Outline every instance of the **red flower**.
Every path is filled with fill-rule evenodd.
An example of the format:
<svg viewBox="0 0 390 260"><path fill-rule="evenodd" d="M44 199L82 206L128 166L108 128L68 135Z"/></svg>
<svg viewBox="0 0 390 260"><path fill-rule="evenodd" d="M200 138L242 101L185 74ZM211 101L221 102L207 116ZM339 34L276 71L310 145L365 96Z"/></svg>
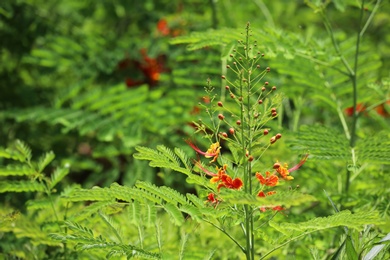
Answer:
<svg viewBox="0 0 390 260"><path fill-rule="evenodd" d="M216 197L215 199L215 194L214 193L210 193L207 198L208 198L208 201L213 204L220 202L219 201Z"/></svg>
<svg viewBox="0 0 390 260"><path fill-rule="evenodd" d="M377 114L383 117L389 117L390 115L389 104L390 106L390 100L388 100L384 102L375 107L374 108ZM368 104L367 106L362 103L358 103L356 106L356 111L359 113L366 111ZM349 107L344 110L347 116L353 116L353 106ZM366 113L365 113L366 115L368 114Z"/></svg>
<svg viewBox="0 0 390 260"><path fill-rule="evenodd" d="M262 185L271 186L276 186L278 183L279 178L275 174L271 174L268 170L266 173L266 177L264 177L261 173L257 172L256 175L256 176Z"/></svg>
<svg viewBox="0 0 390 260"><path fill-rule="evenodd" d="M289 175L292 172L299 169L306 161L309 155L310 154L306 154L302 160L296 165L293 167L289 169L287 164L284 165L284 167L279 163L278 162L274 164L273 168L280 174L282 178L286 180L290 180L294 179L293 177Z"/></svg>
<svg viewBox="0 0 390 260"><path fill-rule="evenodd" d="M243 185L243 183L241 179L237 177L237 178L233 179L226 173L227 165L223 165L223 167L219 168L217 173L213 173L202 167L200 163L199 162L195 164L203 171L208 175L213 177L210 180L211 183L219 183L217 187L218 191L223 187L231 189L236 189L236 190L240 189Z"/></svg>
<svg viewBox="0 0 390 260"><path fill-rule="evenodd" d="M275 211L281 211L285 209L281 206L267 207L264 206L259 208L261 212L264 212L268 210L269 209L271 209ZM262 191L261 190L258 194L259 197L264 197L272 195L276 193L276 191L270 191L266 193L268 194L266 194Z"/></svg>
<svg viewBox="0 0 390 260"><path fill-rule="evenodd" d="M229 189L233 189L240 190L243 185L243 183L241 179L237 177L238 178L233 179L228 175L227 174L223 174L220 179L221 181L218 186L217 188L219 191L221 187L224 187Z"/></svg>
<svg viewBox="0 0 390 260"><path fill-rule="evenodd" d="M170 34L170 29L169 29L167 21L164 19L160 19L157 24L157 30L164 36L166 36Z"/></svg>

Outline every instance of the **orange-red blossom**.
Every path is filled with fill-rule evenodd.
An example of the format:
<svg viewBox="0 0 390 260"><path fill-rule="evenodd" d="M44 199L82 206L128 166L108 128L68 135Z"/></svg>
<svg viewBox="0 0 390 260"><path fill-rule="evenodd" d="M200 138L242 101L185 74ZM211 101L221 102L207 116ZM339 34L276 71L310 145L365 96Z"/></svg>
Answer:
<svg viewBox="0 0 390 260"><path fill-rule="evenodd" d="M207 158L212 158L212 157L214 158L210 161L211 163L216 161L220 153L220 149L221 149L219 142L214 143L210 145L209 149L205 152L201 151L198 147L189 140L186 140L187 143L198 153L203 155Z"/></svg>
<svg viewBox="0 0 390 260"><path fill-rule="evenodd" d="M261 173L257 172L256 175L257 178L262 185L271 186L276 186L278 183L279 178L275 174L271 174L268 170L266 173L266 174L265 178Z"/></svg>
<svg viewBox="0 0 390 260"><path fill-rule="evenodd" d="M243 183L241 179L237 177L238 178L231 178L226 172L227 168L227 164L223 165L223 167L217 168L218 172L217 173L213 173L202 167L200 163L197 163L197 166L204 172L208 175L213 177L210 180L211 183L218 183L217 189L220 190L220 188L224 187L226 188L240 190L243 185Z"/></svg>
<svg viewBox="0 0 390 260"><path fill-rule="evenodd" d="M275 211L280 211L285 209L282 206L278 205L279 206L270 207L266 207L264 206L260 207L260 211L264 212L269 209L271 209ZM264 197L272 195L276 193L276 191L270 191L265 194L263 191L260 191L257 196L260 197Z"/></svg>
<svg viewBox="0 0 390 260"><path fill-rule="evenodd" d="M306 154L304 158L296 165L288 170L288 165L286 164L283 166L278 162L274 164L273 168L279 173L282 178L286 180L290 180L294 179L293 177L289 175L292 172L299 169L306 161L308 157L308 154Z"/></svg>

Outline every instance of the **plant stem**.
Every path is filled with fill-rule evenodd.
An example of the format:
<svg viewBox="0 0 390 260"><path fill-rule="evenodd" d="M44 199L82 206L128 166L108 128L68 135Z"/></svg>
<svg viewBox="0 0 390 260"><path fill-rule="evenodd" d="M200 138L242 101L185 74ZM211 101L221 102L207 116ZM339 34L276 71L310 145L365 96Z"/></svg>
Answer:
<svg viewBox="0 0 390 260"><path fill-rule="evenodd" d="M204 219L202 220L208 223L213 226L219 230L227 236L240 248L243 253L247 254L247 251L238 241L222 228L213 223L206 219Z"/></svg>
<svg viewBox="0 0 390 260"><path fill-rule="evenodd" d="M248 76L246 80L247 84L246 94L247 98L246 104L244 106L244 100L241 101L242 107L241 113L241 117L244 118L244 113L246 112L247 121L245 125L246 127L243 132L246 131L247 141L243 142L244 154L247 152L249 156L251 156L252 150L252 120L250 108L251 108L251 104L250 100L251 96L251 71L248 52L250 48L249 43L250 29L249 26L251 25L247 22L246 32L245 53L246 63L248 70ZM247 253L247 259L254 259L254 234L253 227L254 225L252 211L249 205L244 205L245 213L246 231ZM251 178L252 166L250 161L248 161L244 164L245 166L244 174L246 179L245 186L245 192L251 195L252 193L252 183ZM246 111L244 110L246 106ZM243 95L240 96L243 98ZM240 88L243 89L243 87Z"/></svg>

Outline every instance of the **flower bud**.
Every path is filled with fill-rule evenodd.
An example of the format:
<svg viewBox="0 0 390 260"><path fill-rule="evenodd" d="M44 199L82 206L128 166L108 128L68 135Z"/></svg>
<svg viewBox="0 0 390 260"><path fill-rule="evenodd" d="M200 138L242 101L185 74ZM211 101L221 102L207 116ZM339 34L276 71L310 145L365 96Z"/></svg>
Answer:
<svg viewBox="0 0 390 260"><path fill-rule="evenodd" d="M280 163L276 162L278 163L276 163L273 165L273 169L277 169L281 167Z"/></svg>
<svg viewBox="0 0 390 260"><path fill-rule="evenodd" d="M254 158L251 154L248 159L249 162L251 162L255 159Z"/></svg>
<svg viewBox="0 0 390 260"><path fill-rule="evenodd" d="M267 85L270 83L268 82L263 83L266 85Z"/></svg>
<svg viewBox="0 0 390 260"><path fill-rule="evenodd" d="M271 111L272 112L276 112L276 108L272 108Z"/></svg>
<svg viewBox="0 0 390 260"><path fill-rule="evenodd" d="M258 104L262 104L264 102L262 100L258 100Z"/></svg>
<svg viewBox="0 0 390 260"><path fill-rule="evenodd" d="M277 116L277 112L275 111L276 112L272 112L271 116L272 114L272 117L276 117Z"/></svg>
<svg viewBox="0 0 390 260"><path fill-rule="evenodd" d="M233 135L235 134L235 129L234 128L230 128L229 131L230 134Z"/></svg>
<svg viewBox="0 0 390 260"><path fill-rule="evenodd" d="M231 88L229 86L225 86L225 89L229 90Z"/></svg>
<svg viewBox="0 0 390 260"><path fill-rule="evenodd" d="M225 118L223 114L218 114L218 118L221 120L223 120Z"/></svg>
<svg viewBox="0 0 390 260"><path fill-rule="evenodd" d="M267 67L266 70L268 72L270 72L271 68L270 70L270 67Z"/></svg>
<svg viewBox="0 0 390 260"><path fill-rule="evenodd" d="M225 132L222 132L221 135L225 138L229 137L227 136L229 135Z"/></svg>
<svg viewBox="0 0 390 260"><path fill-rule="evenodd" d="M219 107L223 107L223 103L221 101L217 101L219 102L217 103Z"/></svg>
<svg viewBox="0 0 390 260"><path fill-rule="evenodd" d="M226 78L223 74L221 77L222 79L226 79Z"/></svg>
<svg viewBox="0 0 390 260"><path fill-rule="evenodd" d="M264 129L263 134L266 135L270 132L269 131L268 129Z"/></svg>
<svg viewBox="0 0 390 260"><path fill-rule="evenodd" d="M276 139L279 139L283 136L279 133L275 135Z"/></svg>
<svg viewBox="0 0 390 260"><path fill-rule="evenodd" d="M275 143L277 139L276 138L274 135L272 138L271 136L270 142L271 144Z"/></svg>
<svg viewBox="0 0 390 260"><path fill-rule="evenodd" d="M274 91L277 89L276 86L273 86L272 89Z"/></svg>
<svg viewBox="0 0 390 260"><path fill-rule="evenodd" d="M266 90L265 86L264 88L263 86L261 90L264 92Z"/></svg>
<svg viewBox="0 0 390 260"><path fill-rule="evenodd" d="M230 96L233 100L235 97L236 96L232 93L231 92Z"/></svg>
<svg viewBox="0 0 390 260"><path fill-rule="evenodd" d="M241 125L241 121L239 120L237 120L236 123L237 125Z"/></svg>

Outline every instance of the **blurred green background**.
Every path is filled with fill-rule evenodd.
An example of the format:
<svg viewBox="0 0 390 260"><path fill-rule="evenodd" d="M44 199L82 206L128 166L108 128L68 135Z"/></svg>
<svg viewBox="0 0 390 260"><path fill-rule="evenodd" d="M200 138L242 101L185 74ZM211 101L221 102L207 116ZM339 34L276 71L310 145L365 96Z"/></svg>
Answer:
<svg viewBox="0 0 390 260"><path fill-rule="evenodd" d="M236 28L244 28L247 21L251 22L255 34L259 32L258 41L265 53L264 66L271 66L272 72L267 79L286 95L283 112L273 128L292 138L301 125L324 124L341 131L342 127L337 114L337 109L345 110L352 106L352 90L347 77L311 61L318 59L332 65L339 61L323 24L322 17L306 3L318 6L322 1L259 0L245 1L232 0L144 1L77 1L3 0L0 5L0 146L6 146L18 138L27 142L36 154L51 150L55 152L57 165L71 164L71 172L68 181L81 183L85 187L96 185L106 186L115 181L129 186L139 179L175 186L178 190L184 190L184 179L180 176L149 168L144 162L132 159L135 145L154 147L159 143L171 147L179 146L191 153L183 140L192 136L194 131L191 122L202 116L197 105L203 99L206 80L210 78L216 89L223 87L220 76L223 72L229 45L222 40L219 47L215 42L192 52L187 44L176 44L193 32L207 32L212 29L228 28L225 36L229 39L229 30L234 34ZM390 44L390 6L385 0L378 10L365 34L361 49L359 86L361 90L359 100L367 106L388 99L388 88ZM355 43L360 11L358 1L323 1L337 38L348 59ZM366 136L381 130L389 130L388 118L389 110L385 103L382 114L374 112L360 120L359 136ZM297 159L298 155L290 150L285 143L270 152L269 158L289 161ZM324 177L317 174L311 177L322 179L311 184L309 191L324 184ZM367 1L366 20L375 7L375 1ZM331 172L340 167L328 162L324 167ZM318 171L317 165L325 162L312 163L313 171Z"/></svg>

